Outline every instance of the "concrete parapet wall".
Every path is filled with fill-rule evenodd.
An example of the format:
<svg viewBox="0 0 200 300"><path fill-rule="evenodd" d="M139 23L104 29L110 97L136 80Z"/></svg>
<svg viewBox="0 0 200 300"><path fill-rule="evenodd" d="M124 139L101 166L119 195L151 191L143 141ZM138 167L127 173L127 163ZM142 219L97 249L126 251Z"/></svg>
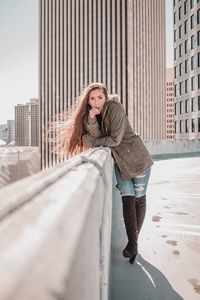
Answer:
<svg viewBox="0 0 200 300"><path fill-rule="evenodd" d="M183 153L200 152L200 140L160 140L156 141L145 141L145 144L152 155L161 154Z"/></svg>
<svg viewBox="0 0 200 300"><path fill-rule="evenodd" d="M110 150L105 148L89 151L55 167L18 181L0 190L0 275L1 279L0 300L10 299L21 300L51 300L55 299L78 300L104 300L108 298L108 285L110 257L112 194L112 176L113 168Z"/></svg>

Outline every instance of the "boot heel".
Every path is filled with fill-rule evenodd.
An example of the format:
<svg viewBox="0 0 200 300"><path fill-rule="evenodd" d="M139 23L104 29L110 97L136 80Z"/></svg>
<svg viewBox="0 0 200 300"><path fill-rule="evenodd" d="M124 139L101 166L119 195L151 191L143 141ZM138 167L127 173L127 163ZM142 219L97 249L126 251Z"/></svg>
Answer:
<svg viewBox="0 0 200 300"><path fill-rule="evenodd" d="M133 264L137 255L137 253L135 254L130 258L129 263L132 264Z"/></svg>

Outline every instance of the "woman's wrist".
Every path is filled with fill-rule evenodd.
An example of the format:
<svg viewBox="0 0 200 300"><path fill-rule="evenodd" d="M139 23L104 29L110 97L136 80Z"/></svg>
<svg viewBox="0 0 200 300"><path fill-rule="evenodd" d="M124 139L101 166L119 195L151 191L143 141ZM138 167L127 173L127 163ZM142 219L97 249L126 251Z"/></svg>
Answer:
<svg viewBox="0 0 200 300"><path fill-rule="evenodd" d="M95 116L92 118L89 114L88 116L88 124L95 124L96 122L96 116Z"/></svg>

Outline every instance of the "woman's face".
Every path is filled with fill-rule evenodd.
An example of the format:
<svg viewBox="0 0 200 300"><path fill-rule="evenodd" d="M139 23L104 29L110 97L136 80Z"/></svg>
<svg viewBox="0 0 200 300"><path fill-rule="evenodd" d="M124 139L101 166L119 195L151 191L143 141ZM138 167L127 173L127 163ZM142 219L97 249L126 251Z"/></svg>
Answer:
<svg viewBox="0 0 200 300"><path fill-rule="evenodd" d="M104 93L102 89L97 89L99 88L92 90L89 95L89 99L88 101L91 107L94 108L98 109L99 111L100 112L101 112L106 100L105 94Z"/></svg>

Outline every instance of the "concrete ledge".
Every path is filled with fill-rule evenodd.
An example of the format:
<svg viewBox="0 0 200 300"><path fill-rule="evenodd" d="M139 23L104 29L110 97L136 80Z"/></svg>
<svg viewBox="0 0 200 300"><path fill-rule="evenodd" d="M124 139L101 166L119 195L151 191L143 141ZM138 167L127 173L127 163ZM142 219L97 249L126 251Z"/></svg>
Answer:
<svg viewBox="0 0 200 300"><path fill-rule="evenodd" d="M0 274L1 280L0 299L5 300L9 299L22 300L48 300L52 299L83 300L108 299L108 288L111 226L112 194L112 179L113 166L110 151L106 148L89 151L55 167L39 173L3 188L0 192Z"/></svg>
<svg viewBox="0 0 200 300"><path fill-rule="evenodd" d="M200 152L200 140L160 140L158 141L145 141L145 144L152 155L165 154L185 153L196 152Z"/></svg>

